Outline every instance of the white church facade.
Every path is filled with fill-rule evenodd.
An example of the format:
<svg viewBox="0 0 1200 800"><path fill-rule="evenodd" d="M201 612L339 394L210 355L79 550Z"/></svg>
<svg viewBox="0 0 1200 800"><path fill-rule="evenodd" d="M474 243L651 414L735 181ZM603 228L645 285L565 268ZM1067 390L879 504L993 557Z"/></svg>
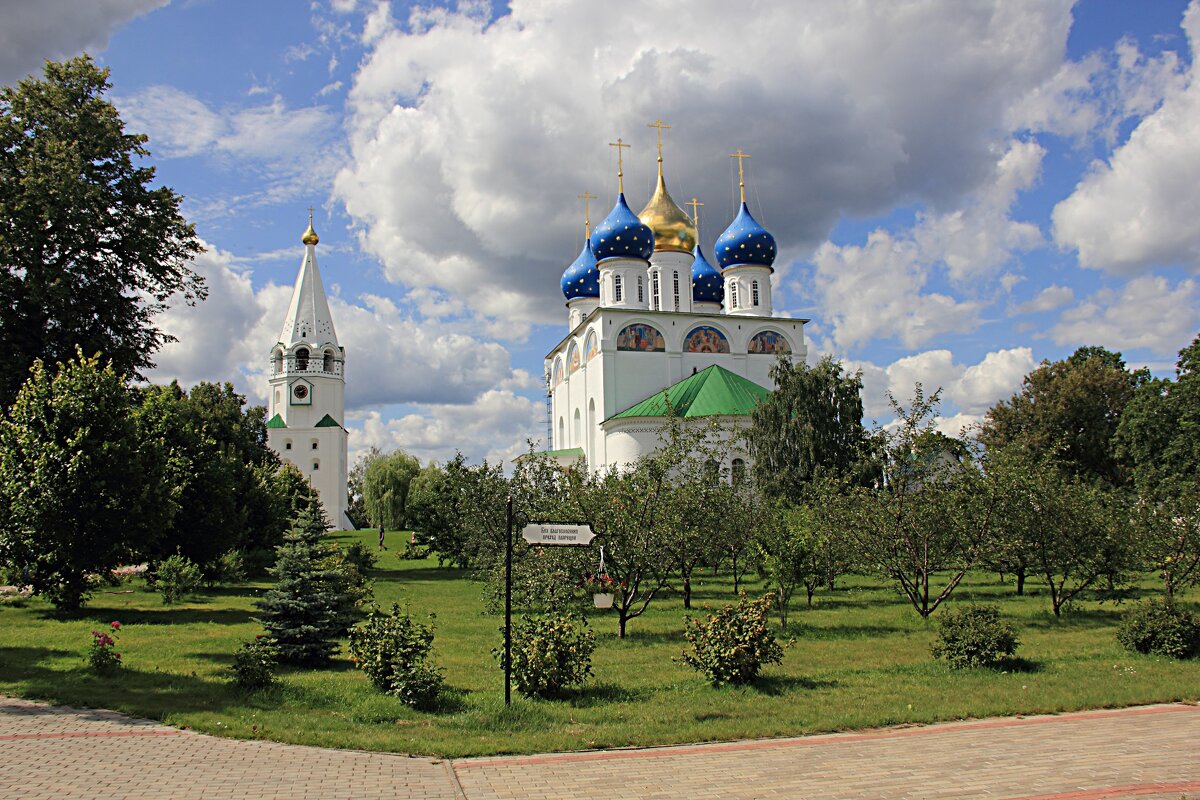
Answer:
<svg viewBox="0 0 1200 800"><path fill-rule="evenodd" d="M753 218L745 201L745 182L739 150L740 211L714 244L716 267L707 260L698 241L698 201L693 200L693 216L688 216L670 197L664 179L660 134L656 191L640 214L634 216L625 199L619 155L617 204L594 232L585 221L585 241L579 256L564 272L561 283L568 312L568 334L545 357L552 426L551 454L565 462L584 457L592 470L623 466L658 447L667 412L664 388L675 415L688 419L717 418L732 439L735 429L748 424L750 411L774 388L769 371L780 354L802 364L807 354L803 327L806 320L773 316L772 280L776 246L774 238Z"/></svg>
<svg viewBox="0 0 1200 800"><path fill-rule="evenodd" d="M347 432L345 428L345 349L339 345L316 258L317 235L310 216L309 225L302 237L305 251L281 333L270 354L268 412L268 445L286 462L294 465L318 492L328 520L335 528L350 529L354 527L347 515Z"/></svg>

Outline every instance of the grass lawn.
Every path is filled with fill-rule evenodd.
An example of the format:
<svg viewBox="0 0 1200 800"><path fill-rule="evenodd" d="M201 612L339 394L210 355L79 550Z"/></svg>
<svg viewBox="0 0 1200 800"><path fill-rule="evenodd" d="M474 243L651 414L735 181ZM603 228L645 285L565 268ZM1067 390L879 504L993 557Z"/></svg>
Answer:
<svg viewBox="0 0 1200 800"><path fill-rule="evenodd" d="M616 614L597 611L591 620L599 636L592 683L568 701L530 701L515 693L511 709L503 706L502 675L489 651L499 643L501 618L483 613L482 586L432 562L401 561L389 551L373 574L377 603L437 612L435 655L458 699L437 713L419 713L374 690L343 654L326 670L282 670L280 688L246 696L231 688L223 675L239 643L258 632L252 603L266 583L206 591L187 602L169 607L138 585L96 594L80 617L61 619L40 599L19 607L0 607L0 693L71 705L110 708L210 733L326 746L440 755L449 757L767 737L951 719L1200 699L1200 660L1185 662L1126 654L1114 639L1121 606L1084 600L1057 621L1038 582L1030 581L1023 599L991 574L978 574L956 591L951 603L998 602L1021 636L1020 660L1012 671L951 671L928 655L934 632L889 585L871 578L844 578L835 592L818 594L814 609L795 608L788 636L796 638L782 665L768 667L757 687L714 689L690 669L672 660L684 647L682 602L673 595L654 601L646 615L631 622L629 639L616 640ZM91 631L113 620L122 622L120 646L126 668L108 679L90 674L83 662ZM729 579L705 577L695 582L695 603L718 605L733 599ZM376 533L336 534L342 542L357 537L374 548ZM1194 608L1199 597L1195 591L1185 598Z"/></svg>

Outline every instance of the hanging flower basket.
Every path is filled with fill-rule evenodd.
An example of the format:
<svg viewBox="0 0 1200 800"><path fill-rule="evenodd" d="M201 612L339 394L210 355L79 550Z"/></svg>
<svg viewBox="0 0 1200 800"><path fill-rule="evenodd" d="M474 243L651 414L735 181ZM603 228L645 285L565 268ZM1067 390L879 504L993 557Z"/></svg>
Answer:
<svg viewBox="0 0 1200 800"><path fill-rule="evenodd" d="M611 593L596 593L592 595L595 608L603 609L612 608L615 596Z"/></svg>

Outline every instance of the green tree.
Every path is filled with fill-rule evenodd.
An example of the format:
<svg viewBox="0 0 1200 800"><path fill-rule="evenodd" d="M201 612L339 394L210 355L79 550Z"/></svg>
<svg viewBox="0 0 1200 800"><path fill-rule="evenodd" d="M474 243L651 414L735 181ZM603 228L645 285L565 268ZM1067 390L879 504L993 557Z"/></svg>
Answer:
<svg viewBox="0 0 1200 800"><path fill-rule="evenodd" d="M58 609L75 610L88 598L88 574L105 572L140 555L161 530L171 510L170 499L162 494L166 472L165 455L156 441L140 438L133 416L133 397L112 365L81 354L51 370L38 360L0 427L0 511L0 560L15 566L36 591L48 597Z"/></svg>
<svg viewBox="0 0 1200 800"><path fill-rule="evenodd" d="M381 451L373 445L367 452L359 455L348 474L347 493L347 505L346 514L356 528L364 528L370 525L363 498L363 485L366 469L369 463L382 455Z"/></svg>
<svg viewBox="0 0 1200 800"><path fill-rule="evenodd" d="M1110 486L1124 486L1128 479L1115 453L1112 441L1123 412L1139 386L1150 378L1146 370L1129 371L1120 355L1098 347L1082 347L1067 359L1054 362L1045 361L1025 377L1021 391L988 410L980 434L980 441L989 449L1015 444L1023 445L1036 457L1053 458L1073 475L1090 480L1098 480Z"/></svg>
<svg viewBox="0 0 1200 800"><path fill-rule="evenodd" d="M376 527L381 526L393 530L405 529L407 521L406 513L410 484L421 468L418 459L399 450L369 460L364 469L362 485L363 506L371 525Z"/></svg>
<svg viewBox="0 0 1200 800"><path fill-rule="evenodd" d="M768 400L754 409L747 437L758 485L769 496L789 499L794 505L803 502L806 489L815 476L825 471L835 477L847 477L858 483L871 483L875 471L872 460L867 457L872 447L872 439L863 425L862 383L860 374L845 374L841 363L826 355L817 365L794 364L782 357L772 368L771 375L777 386Z"/></svg>
<svg viewBox="0 0 1200 800"><path fill-rule="evenodd" d="M172 338L154 325L154 318L173 296L191 304L205 296L204 282L187 265L203 249L192 228L179 213L181 197L166 187L153 187L154 169L139 162L148 155L145 135L127 133L115 107L102 96L110 89L107 69L99 69L87 55L61 63L46 62L44 80L30 78L0 90L0 274L0 396L0 408L11 404L35 359L51 363L72 359L78 346L85 353L101 353L119 375L135 375L152 364L152 355Z"/></svg>
<svg viewBox="0 0 1200 800"><path fill-rule="evenodd" d="M328 527L318 503L303 512L297 520L297 526L285 535L283 544L278 548L275 566L270 571L276 582L256 604L260 612L259 620L277 645L282 660L298 663L318 663L328 660L338 649L337 639L344 637L357 618L357 606L352 583L320 541Z"/></svg>
<svg viewBox="0 0 1200 800"><path fill-rule="evenodd" d="M820 517L808 506L794 507L783 505L767 508L762 523L758 527L756 540L768 586L776 594L775 603L781 627L786 629L792 596L803 587L807 606L811 608L815 591L822 585L828 585L844 568L846 559L840 539L820 524ZM814 499L819 495L816 489Z"/></svg>

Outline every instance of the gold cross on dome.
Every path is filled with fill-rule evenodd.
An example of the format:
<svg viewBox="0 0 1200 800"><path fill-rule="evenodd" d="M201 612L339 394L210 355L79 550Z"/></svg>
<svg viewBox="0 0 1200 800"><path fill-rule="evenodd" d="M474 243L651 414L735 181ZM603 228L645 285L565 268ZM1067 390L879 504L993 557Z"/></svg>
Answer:
<svg viewBox="0 0 1200 800"><path fill-rule="evenodd" d="M591 195L589 192L585 191L586 192L576 197L585 200L585 235L590 239L590 199L597 199L597 196Z"/></svg>
<svg viewBox="0 0 1200 800"><path fill-rule="evenodd" d="M311 206L307 209L309 213L309 222L310 226L311 226L313 219L313 213L315 209Z"/></svg>
<svg viewBox="0 0 1200 800"><path fill-rule="evenodd" d="M657 130L657 146L658 160L661 164L662 158L662 133L663 129L671 129L670 125L662 123L661 119L657 119L652 123L647 124L647 127L655 127Z"/></svg>
<svg viewBox="0 0 1200 800"><path fill-rule="evenodd" d="M739 181L739 185L741 197L741 202L745 204L745 189L743 165L743 160L750 157L747 153L746 154L740 149L729 157L738 159Z"/></svg>
<svg viewBox="0 0 1200 800"><path fill-rule="evenodd" d="M609 143L609 146L616 147L618 154L618 171L619 193L623 194L623 154L621 150L631 148L631 145L625 144L619 136L615 143Z"/></svg>
<svg viewBox="0 0 1200 800"><path fill-rule="evenodd" d="M704 204L694 197L693 197L691 201L687 203L692 209L692 216L694 224L698 227L699 226L698 215L698 208L703 206Z"/></svg>

